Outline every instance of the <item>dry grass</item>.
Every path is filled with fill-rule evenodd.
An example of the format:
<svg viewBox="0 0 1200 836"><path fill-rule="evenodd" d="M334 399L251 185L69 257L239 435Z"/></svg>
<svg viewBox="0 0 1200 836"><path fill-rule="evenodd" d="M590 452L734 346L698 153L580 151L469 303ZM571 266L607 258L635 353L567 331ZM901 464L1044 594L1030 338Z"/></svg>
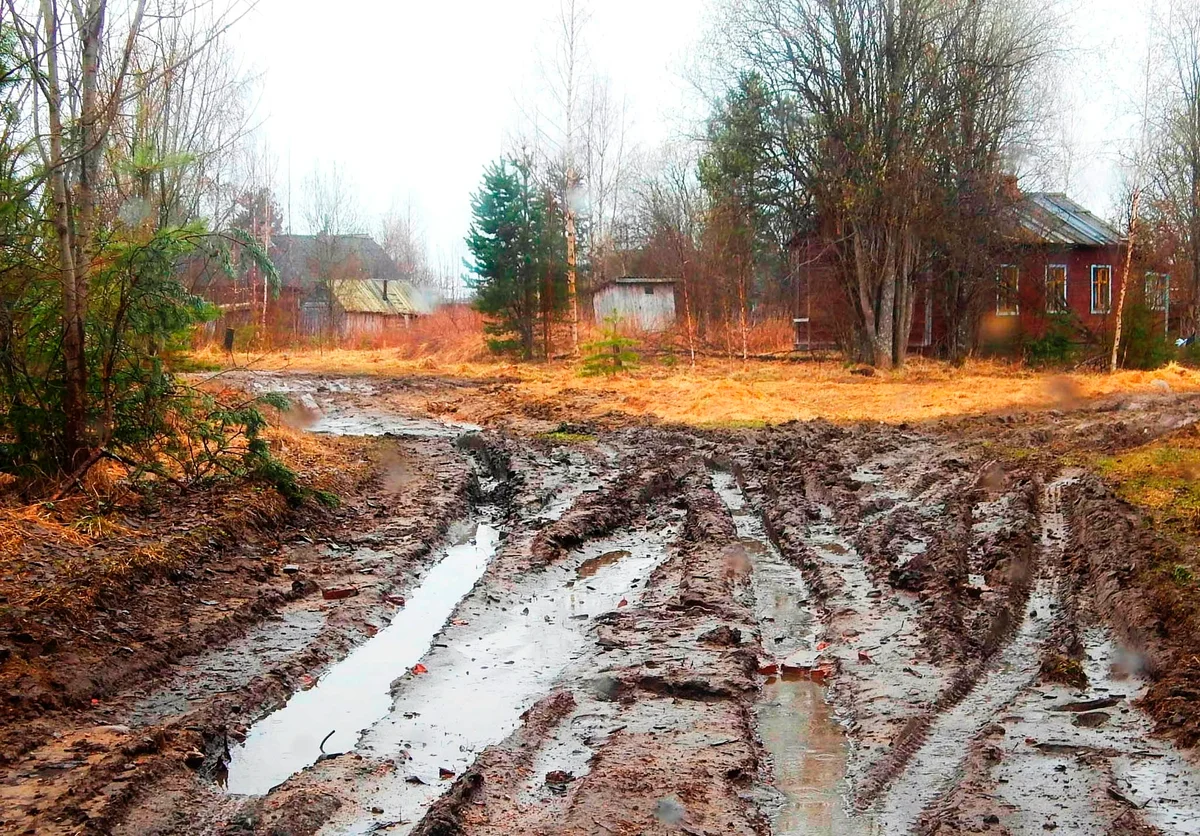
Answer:
<svg viewBox="0 0 1200 836"><path fill-rule="evenodd" d="M83 491L56 502L24 503L12 485L0 497L0 620L55 616L73 621L88 614L104 596L128 591L139 582L171 572L212 550L252 536L256 529L272 530L288 519L293 510L275 489L245 480L176 496L167 485L169 496L151 504L147 515L146 498L128 488L119 465L104 462L89 473ZM325 439L282 426L273 426L265 434L274 454L296 472L305 486L337 494L345 492L370 471L365 440Z"/></svg>
<svg viewBox="0 0 1200 836"><path fill-rule="evenodd" d="M518 364L495 361L467 363L432 355L413 360L397 350L282 351L253 358L252 369L390 377L441 375L474 379L502 379L513 386L516 396L538 402L567 401L578 403L580 419L611 412L698 425L758 424L819 418L845 422L867 420L902 422L997 412L1062 408L1119 392L1159 392L1163 382L1176 392L1200 391L1200 372L1174 365L1154 372L1128 371L1115 374L1049 374L1002 362L976 361L959 368L918 358L902 371L863 376L837 361L797 362L700 360L694 368L682 361L676 365L648 364L629 374L614 378L584 378L571 363ZM198 355L200 361L220 363L221 355L212 351Z"/></svg>

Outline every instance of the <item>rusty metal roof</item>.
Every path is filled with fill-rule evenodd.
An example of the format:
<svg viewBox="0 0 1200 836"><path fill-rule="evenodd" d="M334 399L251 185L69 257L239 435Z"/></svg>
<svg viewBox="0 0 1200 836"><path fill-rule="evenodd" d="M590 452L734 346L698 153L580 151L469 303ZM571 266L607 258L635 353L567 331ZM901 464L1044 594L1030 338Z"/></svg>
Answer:
<svg viewBox="0 0 1200 836"><path fill-rule="evenodd" d="M1038 243L1072 246L1112 246L1122 244L1123 238L1119 231L1062 193L1028 193L1018 207L1018 222L1025 236L1031 236Z"/></svg>
<svg viewBox="0 0 1200 836"><path fill-rule="evenodd" d="M333 282L333 293L341 307L348 313L376 313L386 315L414 315L420 312L414 303L412 291L405 283L397 280L384 281L372 279L349 279ZM385 283L387 295L385 299L384 293Z"/></svg>

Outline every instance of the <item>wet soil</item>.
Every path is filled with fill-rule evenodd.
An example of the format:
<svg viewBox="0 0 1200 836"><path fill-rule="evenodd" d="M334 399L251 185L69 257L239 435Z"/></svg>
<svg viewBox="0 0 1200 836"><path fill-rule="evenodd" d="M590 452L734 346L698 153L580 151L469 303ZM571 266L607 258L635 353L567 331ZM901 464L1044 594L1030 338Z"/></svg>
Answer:
<svg viewBox="0 0 1200 836"><path fill-rule="evenodd" d="M254 391L286 391L303 407L296 422L312 433L374 438L377 468L340 523L281 539L250 612L233 606L236 595L205 591L234 626L164 658L152 674L128 681L87 712L43 714L40 731L0 763L0 831L18 833L211 834L644 834L1175 833L1200 833L1200 769L1197 764L1190 636L1169 621L1167 603L1140 595L1141 570L1167 548L1091 476L1061 466L1072 442L1120 448L1200 418L1196 400L1175 396L1033 416L995 416L923 426L788 424L756 431L705 431L603 422L555 434L566 413L521 411L479 382L465 394L460 382L247 374L238 382ZM445 405L472 403L467 422Z"/></svg>

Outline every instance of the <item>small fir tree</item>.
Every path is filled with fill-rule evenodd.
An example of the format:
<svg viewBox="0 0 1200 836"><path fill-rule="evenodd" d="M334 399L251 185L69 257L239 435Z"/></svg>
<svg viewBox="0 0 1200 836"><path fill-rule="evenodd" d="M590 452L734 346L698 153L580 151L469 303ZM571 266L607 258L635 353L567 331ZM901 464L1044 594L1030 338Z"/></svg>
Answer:
<svg viewBox="0 0 1200 836"><path fill-rule="evenodd" d="M639 355L631 349L637 344L635 340L620 333L618 319L611 315L605 322L600 339L583 345L585 353L580 372L583 376L597 376L601 375L614 376L636 368L639 362Z"/></svg>

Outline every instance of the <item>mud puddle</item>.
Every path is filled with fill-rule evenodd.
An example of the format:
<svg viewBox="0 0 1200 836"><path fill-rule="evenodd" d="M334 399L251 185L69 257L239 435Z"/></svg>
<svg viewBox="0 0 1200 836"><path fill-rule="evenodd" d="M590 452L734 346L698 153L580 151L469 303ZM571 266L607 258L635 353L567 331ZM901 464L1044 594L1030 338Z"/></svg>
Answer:
<svg viewBox="0 0 1200 836"><path fill-rule="evenodd" d="M1085 633L1087 688L1080 691L1053 685L1028 690L1003 719L1006 732L1002 745L1003 757L995 772L998 800L1012 811L1003 820L1015 832L1033 832L1052 825L1085 835L1109 833L1108 822L1097 808L1096 800L1111 792L1135 809L1142 820L1165 834L1200 834L1200 771L1169 744L1153 736L1151 719L1133 705L1146 688L1135 672L1140 663L1136 656L1123 650L1106 629L1096 627ZM1098 707L1089 711L1079 710L1091 702Z"/></svg>
<svg viewBox="0 0 1200 836"><path fill-rule="evenodd" d="M453 439L464 433L480 430L476 425L444 421L364 408L354 403L354 398L376 395L376 389L368 381L357 379L316 379L269 374L259 374L249 379L248 386L258 394L281 394L287 396L293 405L291 423L300 423L307 432L341 436L373 436L392 435L417 438L436 438Z"/></svg>
<svg viewBox="0 0 1200 836"><path fill-rule="evenodd" d="M499 544L500 532L490 525L481 524L446 550L445 556L430 568L391 624L325 673L312 688L295 693L284 707L253 724L244 743L232 749L225 784L230 793L249 795L264 794L295 773L315 763L322 754L344 753L353 749L365 729L387 714L390 704L389 685L425 657L433 638L484 572Z"/></svg>
<svg viewBox="0 0 1200 836"><path fill-rule="evenodd" d="M755 710L757 733L770 754L774 791L772 831L775 836L807 834L868 834L868 821L849 815L847 769L849 746L841 724L827 700L808 588L800 571L786 562L771 542L761 518L750 509L733 476L720 470L712 474L713 486L732 515L752 567L751 581L764 650L777 658L772 667L777 673L768 677Z"/></svg>
<svg viewBox="0 0 1200 836"><path fill-rule="evenodd" d="M681 519L675 515L654 532L632 532L603 540L575 552L576 559L524 578L508 589L482 583L462 604L423 662L429 672L397 682L390 712L365 735L355 751L367 759L390 760L395 769L383 770L363 789L362 807L380 813L355 811L351 819L335 818L323 833L363 834L388 825L387 833L404 834L447 787L450 777L463 773L485 747L502 741L520 725L521 715L594 649L593 621L600 615L625 606L637 606L646 579L666 556L668 545L681 531Z"/></svg>

